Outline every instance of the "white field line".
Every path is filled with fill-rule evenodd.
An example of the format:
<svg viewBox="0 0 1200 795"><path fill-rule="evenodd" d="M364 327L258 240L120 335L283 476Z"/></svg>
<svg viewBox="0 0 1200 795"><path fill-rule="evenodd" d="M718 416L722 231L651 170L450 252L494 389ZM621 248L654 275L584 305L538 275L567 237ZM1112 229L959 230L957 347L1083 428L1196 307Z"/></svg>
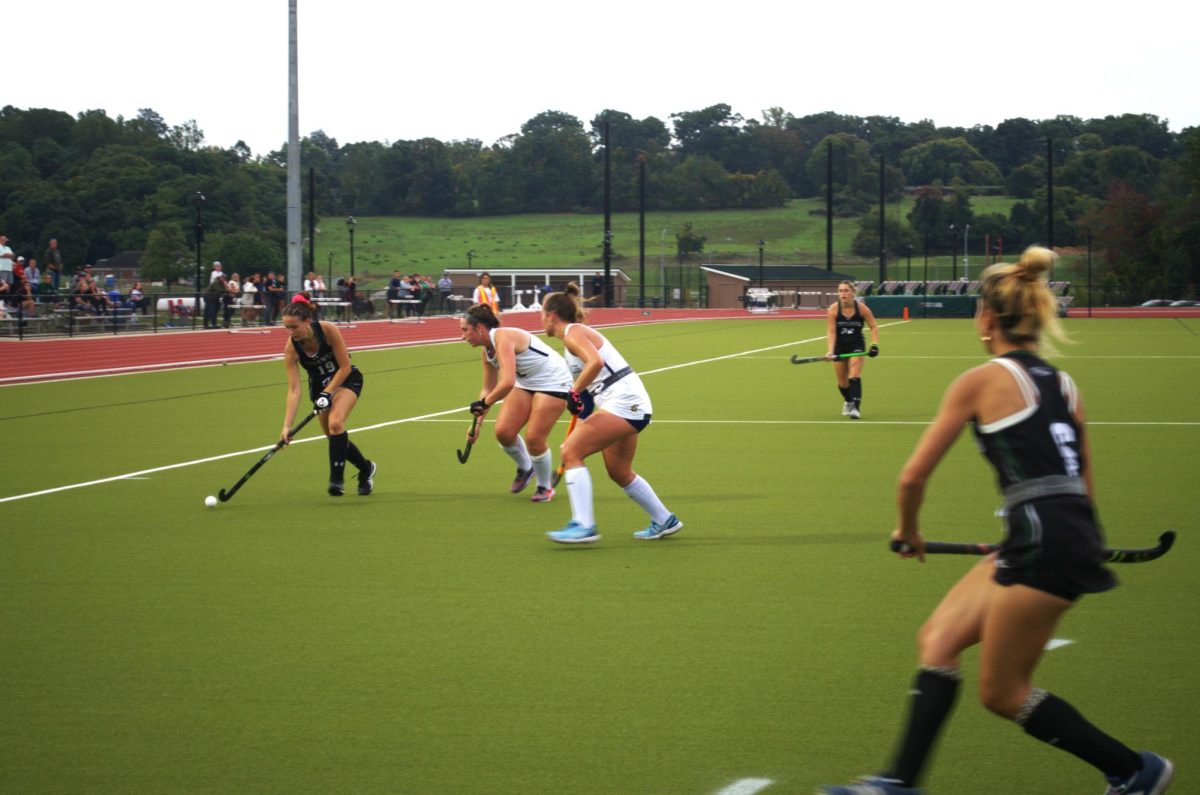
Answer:
<svg viewBox="0 0 1200 795"><path fill-rule="evenodd" d="M80 488L93 486L190 466L202 464L268 450L273 444L260 447L162 466L85 482L65 485L23 494L0 497L0 503L8 502ZM349 432L355 433L455 414L467 410L465 406L413 417L408 417L353 429ZM681 364L650 371L640 374L646 375L708 362L718 361L758 352L786 347L813 341L822 338L813 338L771 347ZM292 442L298 444L316 440L322 437L312 437Z"/></svg>
<svg viewBox="0 0 1200 795"><path fill-rule="evenodd" d="M1057 638L1053 638L1045 644L1045 650L1050 651L1075 643L1075 641L1069 639Z"/></svg>
<svg viewBox="0 0 1200 795"><path fill-rule="evenodd" d="M273 444L259 447L137 471L95 480L60 486L22 494L0 497L0 503L4 503L81 488L150 475L161 472L267 451ZM806 420L657 420L656 423L687 424L789 424L806 425L821 424L860 425L925 425L928 421L860 421L851 424L844 421ZM649 375L701 364L710 363L821 340L824 336L774 346L673 365L639 373L639 375ZM466 406L388 421L353 429L349 433L362 432L401 424L424 421L434 421L438 418L468 410ZM1089 422L1089 425L1170 426L1197 426L1200 422ZM296 441L291 444L301 444L318 440L323 437L312 437Z"/></svg>
<svg viewBox="0 0 1200 795"><path fill-rule="evenodd" d="M771 779L761 778L743 778L718 791L715 795L753 795L759 792L774 783Z"/></svg>

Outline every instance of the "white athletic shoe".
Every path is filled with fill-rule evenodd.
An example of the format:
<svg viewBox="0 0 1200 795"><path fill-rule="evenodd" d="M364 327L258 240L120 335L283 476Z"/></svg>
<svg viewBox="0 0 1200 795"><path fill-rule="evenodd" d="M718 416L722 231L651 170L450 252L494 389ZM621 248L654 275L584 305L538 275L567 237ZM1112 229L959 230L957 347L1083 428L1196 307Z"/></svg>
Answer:
<svg viewBox="0 0 1200 795"><path fill-rule="evenodd" d="M852 407L852 403L848 401L844 402L842 412L841 411L842 416L850 416L850 412Z"/></svg>
<svg viewBox="0 0 1200 795"><path fill-rule="evenodd" d="M854 404L850 402L848 416L852 419L860 419L861 415L859 408Z"/></svg>

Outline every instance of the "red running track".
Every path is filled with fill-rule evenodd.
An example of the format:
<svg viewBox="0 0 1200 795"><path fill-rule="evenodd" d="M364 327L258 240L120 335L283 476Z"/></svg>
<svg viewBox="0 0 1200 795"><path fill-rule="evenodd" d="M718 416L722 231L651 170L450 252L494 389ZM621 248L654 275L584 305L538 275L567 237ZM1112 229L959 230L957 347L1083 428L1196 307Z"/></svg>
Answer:
<svg viewBox="0 0 1200 795"><path fill-rule="evenodd" d="M61 338L12 339L1 341L0 385L85 377L274 358L282 354L287 334L281 327L240 330L203 330ZM458 340L458 318L441 316L428 318L424 323L368 321L341 329L350 350L365 350ZM589 320L599 326L709 319L744 319L811 318L823 316L823 310L780 311L764 314L735 309L590 309ZM1093 318L1200 318L1200 307L1093 307ZM509 326L541 331L538 313L505 313L504 322ZM1069 311L1070 318L1087 318L1088 309L1075 307Z"/></svg>
<svg viewBox="0 0 1200 795"><path fill-rule="evenodd" d="M274 358L281 356L288 336L282 326L241 330L187 330L65 338L44 338L6 341L1 354L0 385L75 378ZM372 320L341 328L349 349L364 350L459 340L458 318L441 316L428 318L424 322ZM785 311L766 314L749 314L743 310L635 309L598 309L589 311L590 321L599 327L647 322L756 317L818 317L820 311ZM540 316L536 312L504 314L504 323L508 326L540 331Z"/></svg>

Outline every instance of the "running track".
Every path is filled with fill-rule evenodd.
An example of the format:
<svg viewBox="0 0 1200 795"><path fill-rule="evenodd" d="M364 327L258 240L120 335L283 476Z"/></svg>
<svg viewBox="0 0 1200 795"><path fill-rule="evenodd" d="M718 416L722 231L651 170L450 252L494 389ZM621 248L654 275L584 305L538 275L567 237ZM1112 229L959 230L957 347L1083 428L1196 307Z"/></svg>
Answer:
<svg viewBox="0 0 1200 795"><path fill-rule="evenodd" d="M262 360L281 356L287 335L281 326L243 331L203 330L61 338L11 339L0 342L0 385L146 371L228 362ZM350 350L365 350L459 340L458 318L441 316L428 318L424 323L368 321L341 330ZM596 326L628 325L633 323L732 318L812 318L822 316L823 310L782 311L765 314L749 314L741 309L590 309L588 318ZM1128 308L1092 308L1093 318L1200 318L1200 307ZM509 326L540 331L539 315L534 312L504 314L504 323ZM1087 308L1072 308L1070 318L1087 317Z"/></svg>
<svg viewBox="0 0 1200 795"><path fill-rule="evenodd" d="M231 331L223 330L176 331L63 338L43 338L4 341L0 350L0 385L157 370L227 362L260 360L280 357L288 337L282 326ZM437 316L420 323L372 320L341 328L349 350L377 349L436 342L457 341L460 337L457 317ZM819 311L783 312L749 316L744 310L632 309L598 309L588 311L591 322L598 327L646 322L757 317L819 317ZM504 325L540 332L540 315L535 312L504 314Z"/></svg>

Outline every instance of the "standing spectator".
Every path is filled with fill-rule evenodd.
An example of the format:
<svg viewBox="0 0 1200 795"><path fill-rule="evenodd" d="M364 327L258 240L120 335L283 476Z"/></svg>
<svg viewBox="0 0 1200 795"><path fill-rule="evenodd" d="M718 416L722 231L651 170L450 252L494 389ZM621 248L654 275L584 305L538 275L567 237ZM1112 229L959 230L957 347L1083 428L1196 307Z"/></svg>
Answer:
<svg viewBox="0 0 1200 795"><path fill-rule="evenodd" d="M37 260L31 258L27 263L25 269L25 277L31 286L37 287L41 283L41 272L37 265Z"/></svg>
<svg viewBox="0 0 1200 795"><path fill-rule="evenodd" d="M219 308L227 291L227 282L223 275L218 274L217 278L213 279L209 284L204 296L203 329L218 329L217 317Z"/></svg>
<svg viewBox="0 0 1200 795"><path fill-rule="evenodd" d="M240 301L241 297L241 284L239 274L234 272L227 281L225 293L222 298L223 324L223 328L230 329L232 318L236 306Z"/></svg>
<svg viewBox="0 0 1200 795"><path fill-rule="evenodd" d="M419 295L421 302L418 308L418 316L423 317L427 310L435 295L435 286L429 276L422 275L418 275L417 280L420 286L420 293Z"/></svg>
<svg viewBox="0 0 1200 795"><path fill-rule="evenodd" d="M327 286L320 274L317 274L315 278L315 292L313 293L313 297L324 297L327 293Z"/></svg>
<svg viewBox="0 0 1200 795"><path fill-rule="evenodd" d="M405 281L399 270L394 270L391 278L388 283L387 294L388 301L400 299L400 290Z"/></svg>
<svg viewBox="0 0 1200 795"><path fill-rule="evenodd" d="M25 270L25 258L22 256L18 256L12 267L12 283L15 285L19 284L20 280L24 278Z"/></svg>
<svg viewBox="0 0 1200 795"><path fill-rule="evenodd" d="M14 286L13 266L14 260L14 255L12 250L8 245L9 239L6 235L0 234L0 281L6 283L10 288Z"/></svg>
<svg viewBox="0 0 1200 795"><path fill-rule="evenodd" d="M593 301L599 300L603 301L604 285L604 275L597 273L592 277L591 284L591 293Z"/></svg>
<svg viewBox="0 0 1200 795"><path fill-rule="evenodd" d="M487 305L492 311L493 315L499 316L500 312L498 291L492 284L489 272L483 272L480 276L480 282L474 290L472 303Z"/></svg>
<svg viewBox="0 0 1200 795"><path fill-rule="evenodd" d="M441 311L446 312L450 312L450 299L453 289L453 283L447 273L444 271L437 283L439 294L441 307Z"/></svg>
<svg viewBox="0 0 1200 795"><path fill-rule="evenodd" d="M267 275L263 282L264 325L273 325L275 316L281 311L280 301L282 289L274 271L268 271Z"/></svg>
<svg viewBox="0 0 1200 795"><path fill-rule="evenodd" d="M48 247L43 257L43 261L46 269L52 278L54 288L57 292L60 286L63 264L63 260L61 252L58 247L58 242L56 238L51 238L48 243Z"/></svg>
<svg viewBox="0 0 1200 795"><path fill-rule="evenodd" d="M215 281L219 276L223 275L222 269L222 265L220 261L214 261L212 264L212 270L210 274L210 284Z"/></svg>

